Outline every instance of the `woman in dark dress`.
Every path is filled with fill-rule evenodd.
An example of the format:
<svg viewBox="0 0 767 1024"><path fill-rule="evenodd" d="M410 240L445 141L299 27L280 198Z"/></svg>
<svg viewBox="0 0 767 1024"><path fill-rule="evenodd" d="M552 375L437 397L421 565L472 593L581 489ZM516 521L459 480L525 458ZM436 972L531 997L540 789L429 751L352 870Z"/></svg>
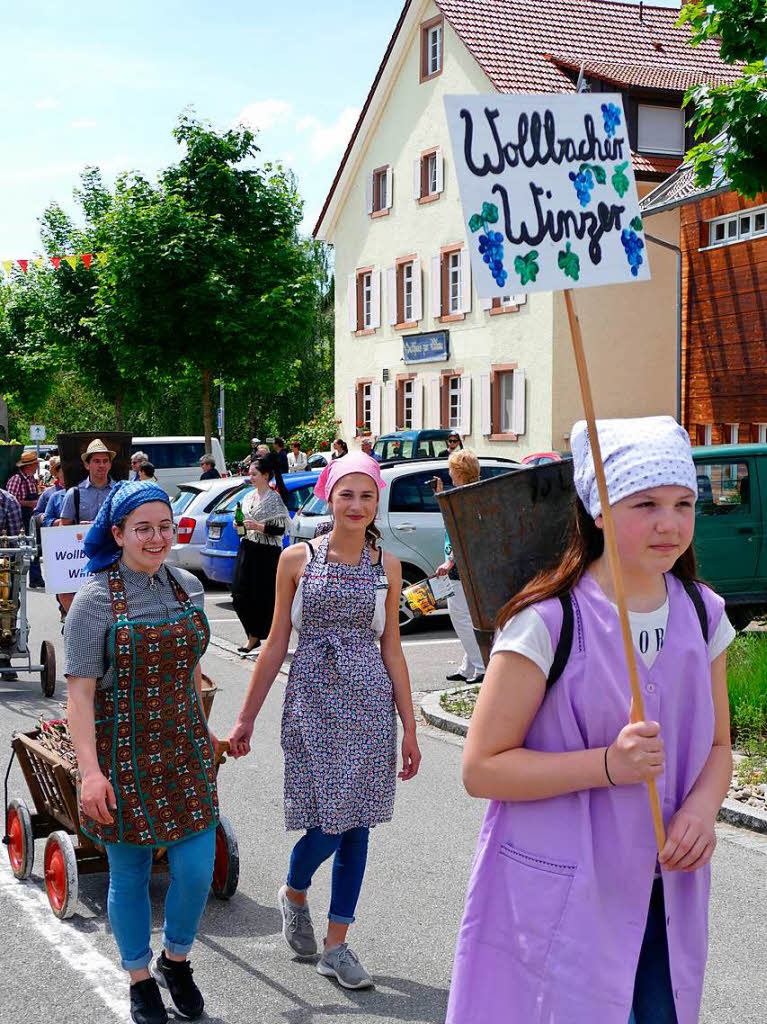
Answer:
<svg viewBox="0 0 767 1024"><path fill-rule="evenodd" d="M239 649L242 654L247 654L260 646L261 639L268 635L273 617L277 566L282 549L283 537L289 527L290 519L283 497L270 485L275 473L273 461L269 458L261 458L250 463L249 477L254 489L246 495L241 504L245 519L246 535L242 538L235 563L232 585L232 594L234 609L248 637L247 644ZM277 472L276 486L284 493L281 475Z"/></svg>

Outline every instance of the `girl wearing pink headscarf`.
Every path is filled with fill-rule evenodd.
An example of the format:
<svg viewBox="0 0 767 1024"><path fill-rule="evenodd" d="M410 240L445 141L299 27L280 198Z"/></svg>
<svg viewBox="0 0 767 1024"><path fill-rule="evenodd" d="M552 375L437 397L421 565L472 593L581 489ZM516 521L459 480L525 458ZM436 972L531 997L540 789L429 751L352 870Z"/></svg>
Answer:
<svg viewBox="0 0 767 1024"><path fill-rule="evenodd" d="M408 672L399 637L399 607L402 578L399 560L377 547L380 536L374 524L380 492L385 486L377 461L355 452L325 467L314 493L330 505L334 520L333 531L317 540L285 549L278 565L275 611L271 631L254 670L246 698L228 742L235 758L249 753L254 721L285 658L292 629L300 634L283 702L282 745L285 758L285 828L306 830L292 851L286 882L278 892L284 939L299 957L313 957L318 951L306 894L317 868L334 854L328 929L317 971L352 989L370 987L372 980L346 942L363 881L370 828L392 819L396 770L397 712L403 727L401 780L414 778L420 763Z"/></svg>

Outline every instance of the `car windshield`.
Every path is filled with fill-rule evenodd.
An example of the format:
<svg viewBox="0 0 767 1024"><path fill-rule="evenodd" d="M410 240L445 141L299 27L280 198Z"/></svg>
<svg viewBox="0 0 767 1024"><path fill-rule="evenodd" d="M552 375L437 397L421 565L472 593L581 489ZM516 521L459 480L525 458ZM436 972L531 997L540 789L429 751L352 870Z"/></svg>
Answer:
<svg viewBox="0 0 767 1024"><path fill-rule="evenodd" d="M233 512L236 508L237 503L242 501L246 494L250 493L254 489L252 485L248 484L244 484L233 493L226 496L215 507L213 511L219 513Z"/></svg>
<svg viewBox="0 0 767 1024"><path fill-rule="evenodd" d="M174 515L180 515L191 503L199 492L195 490L189 490L181 489L175 497L171 501L171 507Z"/></svg>
<svg viewBox="0 0 767 1024"><path fill-rule="evenodd" d="M382 461L402 459L408 459L413 457L414 444L413 440L391 439L378 442L375 447L375 453L380 456Z"/></svg>
<svg viewBox="0 0 767 1024"><path fill-rule="evenodd" d="M312 494L300 509L301 516L321 516L328 515L330 510L327 502Z"/></svg>

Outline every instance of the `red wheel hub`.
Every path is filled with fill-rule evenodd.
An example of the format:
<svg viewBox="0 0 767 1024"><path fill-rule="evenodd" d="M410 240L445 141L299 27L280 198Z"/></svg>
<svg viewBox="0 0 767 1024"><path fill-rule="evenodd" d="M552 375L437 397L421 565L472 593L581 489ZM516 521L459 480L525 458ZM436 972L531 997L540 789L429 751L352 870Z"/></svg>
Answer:
<svg viewBox="0 0 767 1024"><path fill-rule="evenodd" d="M215 837L215 853L212 885L215 890L220 891L224 889L227 880L229 859L227 845L223 830L217 827Z"/></svg>
<svg viewBox="0 0 767 1024"><path fill-rule="evenodd" d="M58 910L64 905L67 893L67 885L66 868L62 851L58 844L54 843L50 845L46 851L45 862L45 878L46 888L52 905Z"/></svg>
<svg viewBox="0 0 767 1024"><path fill-rule="evenodd" d="M12 808L8 813L7 823L9 842L8 848L10 861L14 871L18 871L22 865L24 853L24 834L21 820L16 809Z"/></svg>

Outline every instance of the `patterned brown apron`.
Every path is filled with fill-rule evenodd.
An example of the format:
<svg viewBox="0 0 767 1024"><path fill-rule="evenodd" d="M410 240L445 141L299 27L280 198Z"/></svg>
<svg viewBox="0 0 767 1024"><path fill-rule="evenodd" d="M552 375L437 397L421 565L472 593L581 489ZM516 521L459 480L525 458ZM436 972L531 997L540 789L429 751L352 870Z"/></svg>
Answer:
<svg viewBox="0 0 767 1024"><path fill-rule="evenodd" d="M95 720L97 755L101 771L112 782L117 802L113 825L105 825L87 816L80 805L80 825L87 836L101 842L164 847L215 826L219 820L213 747L194 681L194 670L209 642L210 632L206 614L195 606L167 569L169 580L183 611L176 619L155 623L130 620L123 581L116 562L108 572L112 609L115 621L108 635L113 648L114 683L111 689L97 689L95 697Z"/></svg>

